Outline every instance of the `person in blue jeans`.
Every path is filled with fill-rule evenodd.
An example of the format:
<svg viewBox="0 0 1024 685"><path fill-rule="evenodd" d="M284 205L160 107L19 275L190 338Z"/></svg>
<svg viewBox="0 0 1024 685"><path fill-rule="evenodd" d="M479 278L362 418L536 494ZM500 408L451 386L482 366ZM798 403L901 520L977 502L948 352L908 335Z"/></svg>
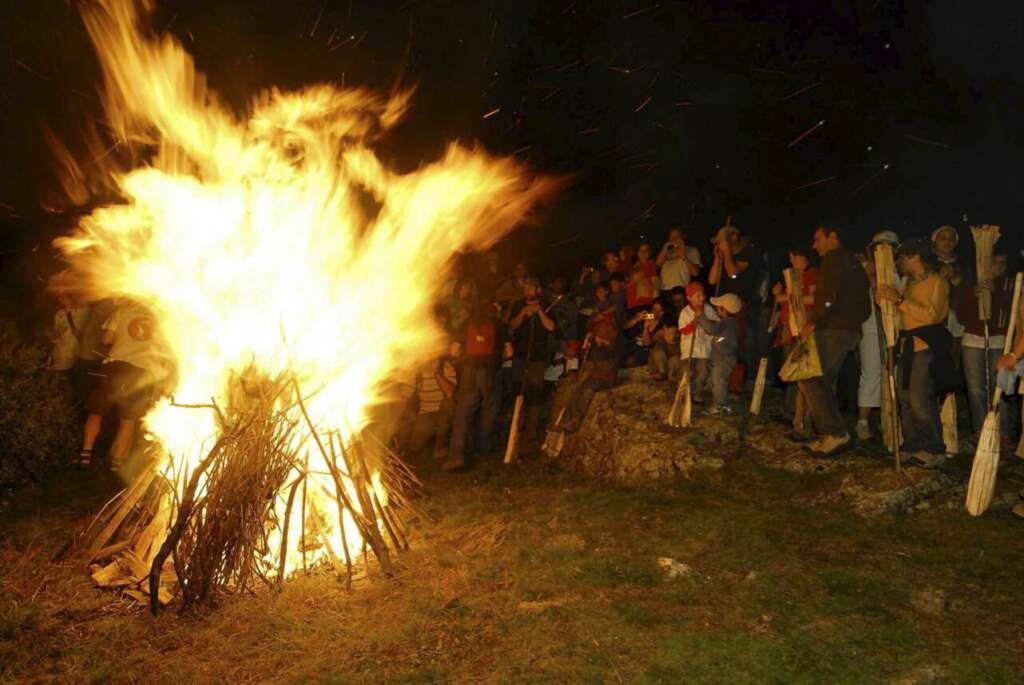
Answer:
<svg viewBox="0 0 1024 685"><path fill-rule="evenodd" d="M730 377L737 363L738 347L738 322L736 317L742 308L742 302L737 295L730 293L717 297L711 297L710 302L716 311L718 321L701 316L700 327L712 337L710 357L712 396L712 407L708 410L707 415L728 415L733 413L728 404L728 391Z"/></svg>
<svg viewBox="0 0 1024 685"><path fill-rule="evenodd" d="M977 436L981 431L993 390L996 386L997 364L1004 345L1010 317L1013 293L1013 280L1007 276L1009 254L1007 248L996 245L993 251L991 266L992 281L988 284L977 283L961 290L959 300L956 304L957 317L965 329L961 344L962 366L967 388L972 429ZM978 303L978 292L987 287L989 291L991 304L988 325L988 337L986 341L984 322L979 318ZM1008 437L1010 433L1010 411L1001 411L1002 435ZM986 342L988 378L986 382Z"/></svg>

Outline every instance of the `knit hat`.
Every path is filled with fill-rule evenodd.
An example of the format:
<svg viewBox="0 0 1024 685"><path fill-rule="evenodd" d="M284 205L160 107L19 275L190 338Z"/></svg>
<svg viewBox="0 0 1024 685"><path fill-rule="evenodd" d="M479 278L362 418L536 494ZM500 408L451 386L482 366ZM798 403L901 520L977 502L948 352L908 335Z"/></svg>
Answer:
<svg viewBox="0 0 1024 685"><path fill-rule="evenodd" d="M718 297L712 297L710 300L711 304L715 306L719 306L726 310L729 314L737 314L742 307L742 303L739 297L731 292Z"/></svg>
<svg viewBox="0 0 1024 685"><path fill-rule="evenodd" d="M894 231L888 230L884 230L872 236L871 243L872 245L882 243L887 244L898 245L900 242L899 236Z"/></svg>
<svg viewBox="0 0 1024 685"><path fill-rule="evenodd" d="M686 285L686 296L689 297L699 292L704 292L705 290L703 283L699 281L692 281Z"/></svg>
<svg viewBox="0 0 1024 685"><path fill-rule="evenodd" d="M952 232L954 239L954 245L957 245L959 241L959 235L957 231L953 226L947 225L943 225L933 231L930 237L931 242L935 242L936 239L939 234L945 231L949 231Z"/></svg>

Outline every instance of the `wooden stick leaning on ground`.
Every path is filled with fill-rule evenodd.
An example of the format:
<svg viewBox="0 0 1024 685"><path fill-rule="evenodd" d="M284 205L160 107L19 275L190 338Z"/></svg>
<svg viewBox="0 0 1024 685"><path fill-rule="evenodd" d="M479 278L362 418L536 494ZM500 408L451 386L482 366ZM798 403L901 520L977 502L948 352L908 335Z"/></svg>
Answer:
<svg viewBox="0 0 1024 685"><path fill-rule="evenodd" d="M880 303L881 323L885 335L886 385L889 401L889 415L885 416L885 406L883 402L883 425L888 424L890 437L889 449L893 454L897 471L901 471L901 459L900 448L902 437L898 408L895 366L895 350L899 325L899 313L896 304L887 300ZM896 287L897 282L893 246L887 243L879 243L874 246L874 259L876 271L876 285Z"/></svg>
<svg viewBox="0 0 1024 685"><path fill-rule="evenodd" d="M690 425L692 417L692 403L690 378L691 372L693 350L699 327L695 324L691 336L686 357L672 407L666 419L668 425L674 427L686 427ZM696 323L696 312L691 323Z"/></svg>
<svg viewBox="0 0 1024 685"><path fill-rule="evenodd" d="M569 385L566 391L566 403L560 410L552 428L546 431L545 439L541 447L541 452L547 456L553 458L558 456L564 446L566 436L565 431L559 429L561 423L577 388L584 379L585 366L591 350L595 344L592 339L584 343L585 349L575 378L567 381Z"/></svg>
<svg viewBox="0 0 1024 685"><path fill-rule="evenodd" d="M503 461L506 465L512 463L518 456L520 426L525 397L531 355L537 318L531 315L527 350L520 390L515 400L509 436ZM546 314L564 296L558 295L545 310Z"/></svg>
<svg viewBox="0 0 1024 685"><path fill-rule="evenodd" d="M1000 440L999 405L1002 395L1002 388L997 386L994 390L975 454L967 492L966 505L967 511L973 516L980 516L990 505L994 491L1000 456ZM1015 314L1010 320L1004 345L1004 355L1010 352L1018 318L1016 314L1020 300L1022 274L1018 273L1015 278L1012 305L1011 309Z"/></svg>
<svg viewBox="0 0 1024 685"><path fill-rule="evenodd" d="M754 415L759 415L766 383L766 377L768 357L766 352L760 359L748 413ZM768 330L769 338L771 332L775 327L777 312L776 306L773 304L772 312L769 318Z"/></svg>
<svg viewBox="0 0 1024 685"><path fill-rule="evenodd" d="M786 324L793 339L797 341L806 323L806 309L803 297L803 274L792 268L783 269L783 275L789 307ZM794 409L794 418L793 427L796 432L803 433L807 431L805 399L798 386L796 394L796 405Z"/></svg>

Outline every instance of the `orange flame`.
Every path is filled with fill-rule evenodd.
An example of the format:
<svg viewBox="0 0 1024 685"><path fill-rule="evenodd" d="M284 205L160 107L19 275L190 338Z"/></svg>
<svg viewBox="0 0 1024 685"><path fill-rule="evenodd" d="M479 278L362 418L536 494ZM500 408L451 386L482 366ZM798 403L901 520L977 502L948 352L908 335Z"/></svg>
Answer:
<svg viewBox="0 0 1024 685"><path fill-rule="evenodd" d="M369 409L381 401L384 384L400 370L420 365L443 348L442 334L430 311L455 252L485 249L522 220L532 206L554 188L552 180L535 178L515 163L452 143L443 158L405 176L389 171L376 155L371 145L399 121L409 106L411 90L384 97L366 90L317 85L295 93L264 92L255 99L248 117L240 120L219 105L181 45L169 36L143 37L134 0L86 3L82 15L98 52L104 75L106 118L122 143L150 147L155 153L148 165L112 176L125 202L98 209L81 221L74 234L55 242L69 260L80 287L93 297L126 297L148 304L159 319L158 335L177 370L172 393L180 403L226 402L230 378L252 365L272 376L291 369L303 386L319 390L308 401L309 413L319 430L338 430L346 442L367 424ZM213 444L217 431L211 413L177 408L165 399L144 419L146 430L166 447L165 476L189 471ZM310 473L326 472L308 434L297 439L311 460ZM334 483L326 477L309 489L334 502ZM362 545L355 526L345 528L353 557ZM329 543L340 553L340 531L333 531Z"/></svg>

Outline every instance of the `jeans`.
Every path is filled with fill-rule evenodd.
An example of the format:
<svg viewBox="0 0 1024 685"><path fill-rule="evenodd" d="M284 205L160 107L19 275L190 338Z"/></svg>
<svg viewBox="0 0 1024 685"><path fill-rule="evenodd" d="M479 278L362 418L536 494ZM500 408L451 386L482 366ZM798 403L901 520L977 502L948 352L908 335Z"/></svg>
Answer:
<svg viewBox="0 0 1024 685"><path fill-rule="evenodd" d="M648 359L648 367L651 372L660 376L665 377L670 381L678 381L681 371L682 366L681 357L678 355L669 356L666 351L662 348L656 346L651 348Z"/></svg>
<svg viewBox="0 0 1024 685"><path fill-rule="evenodd" d="M1000 349L989 349L989 370L990 382L986 386L985 375L985 350L980 348L962 347L962 368L966 382L972 429L976 433L981 431L991 398L992 393L996 386L996 364L1000 355ZM1010 435L1010 415L1007 407L1002 407L1000 413L1000 422L1003 435Z"/></svg>
<svg viewBox="0 0 1024 685"><path fill-rule="evenodd" d="M713 403L714 406L722 406L727 405L729 384L730 377L737 363L737 358L733 356L726 357L718 357L712 360L711 367L711 380Z"/></svg>
<svg viewBox="0 0 1024 685"><path fill-rule="evenodd" d="M479 417L476 446L477 452L486 453L490 448L490 439L497 413L498 401L494 380L494 372L491 368L466 366L461 369L455 401L454 419L449 454L453 459L461 459L465 456L467 444L474 418L479 410Z"/></svg>
<svg viewBox="0 0 1024 685"><path fill-rule="evenodd" d="M939 405L929 367L933 356L931 350L920 350L913 354L909 387L899 387L899 397L904 441L903 450L907 452L924 451L935 454L946 454L939 411Z"/></svg>
<svg viewBox="0 0 1024 685"><path fill-rule="evenodd" d="M710 372L710 360L703 358L691 358L689 361L690 368L689 377L691 397L693 402L699 403L703 402L704 392L708 383ZM683 360L684 370L687 362Z"/></svg>
<svg viewBox="0 0 1024 685"><path fill-rule="evenodd" d="M820 437L829 436L841 437L847 434L847 428L839 409L839 403L835 388L839 372L847 355L858 346L861 336L860 331L835 330L824 329L813 332L816 342L823 375L799 383L815 431Z"/></svg>

